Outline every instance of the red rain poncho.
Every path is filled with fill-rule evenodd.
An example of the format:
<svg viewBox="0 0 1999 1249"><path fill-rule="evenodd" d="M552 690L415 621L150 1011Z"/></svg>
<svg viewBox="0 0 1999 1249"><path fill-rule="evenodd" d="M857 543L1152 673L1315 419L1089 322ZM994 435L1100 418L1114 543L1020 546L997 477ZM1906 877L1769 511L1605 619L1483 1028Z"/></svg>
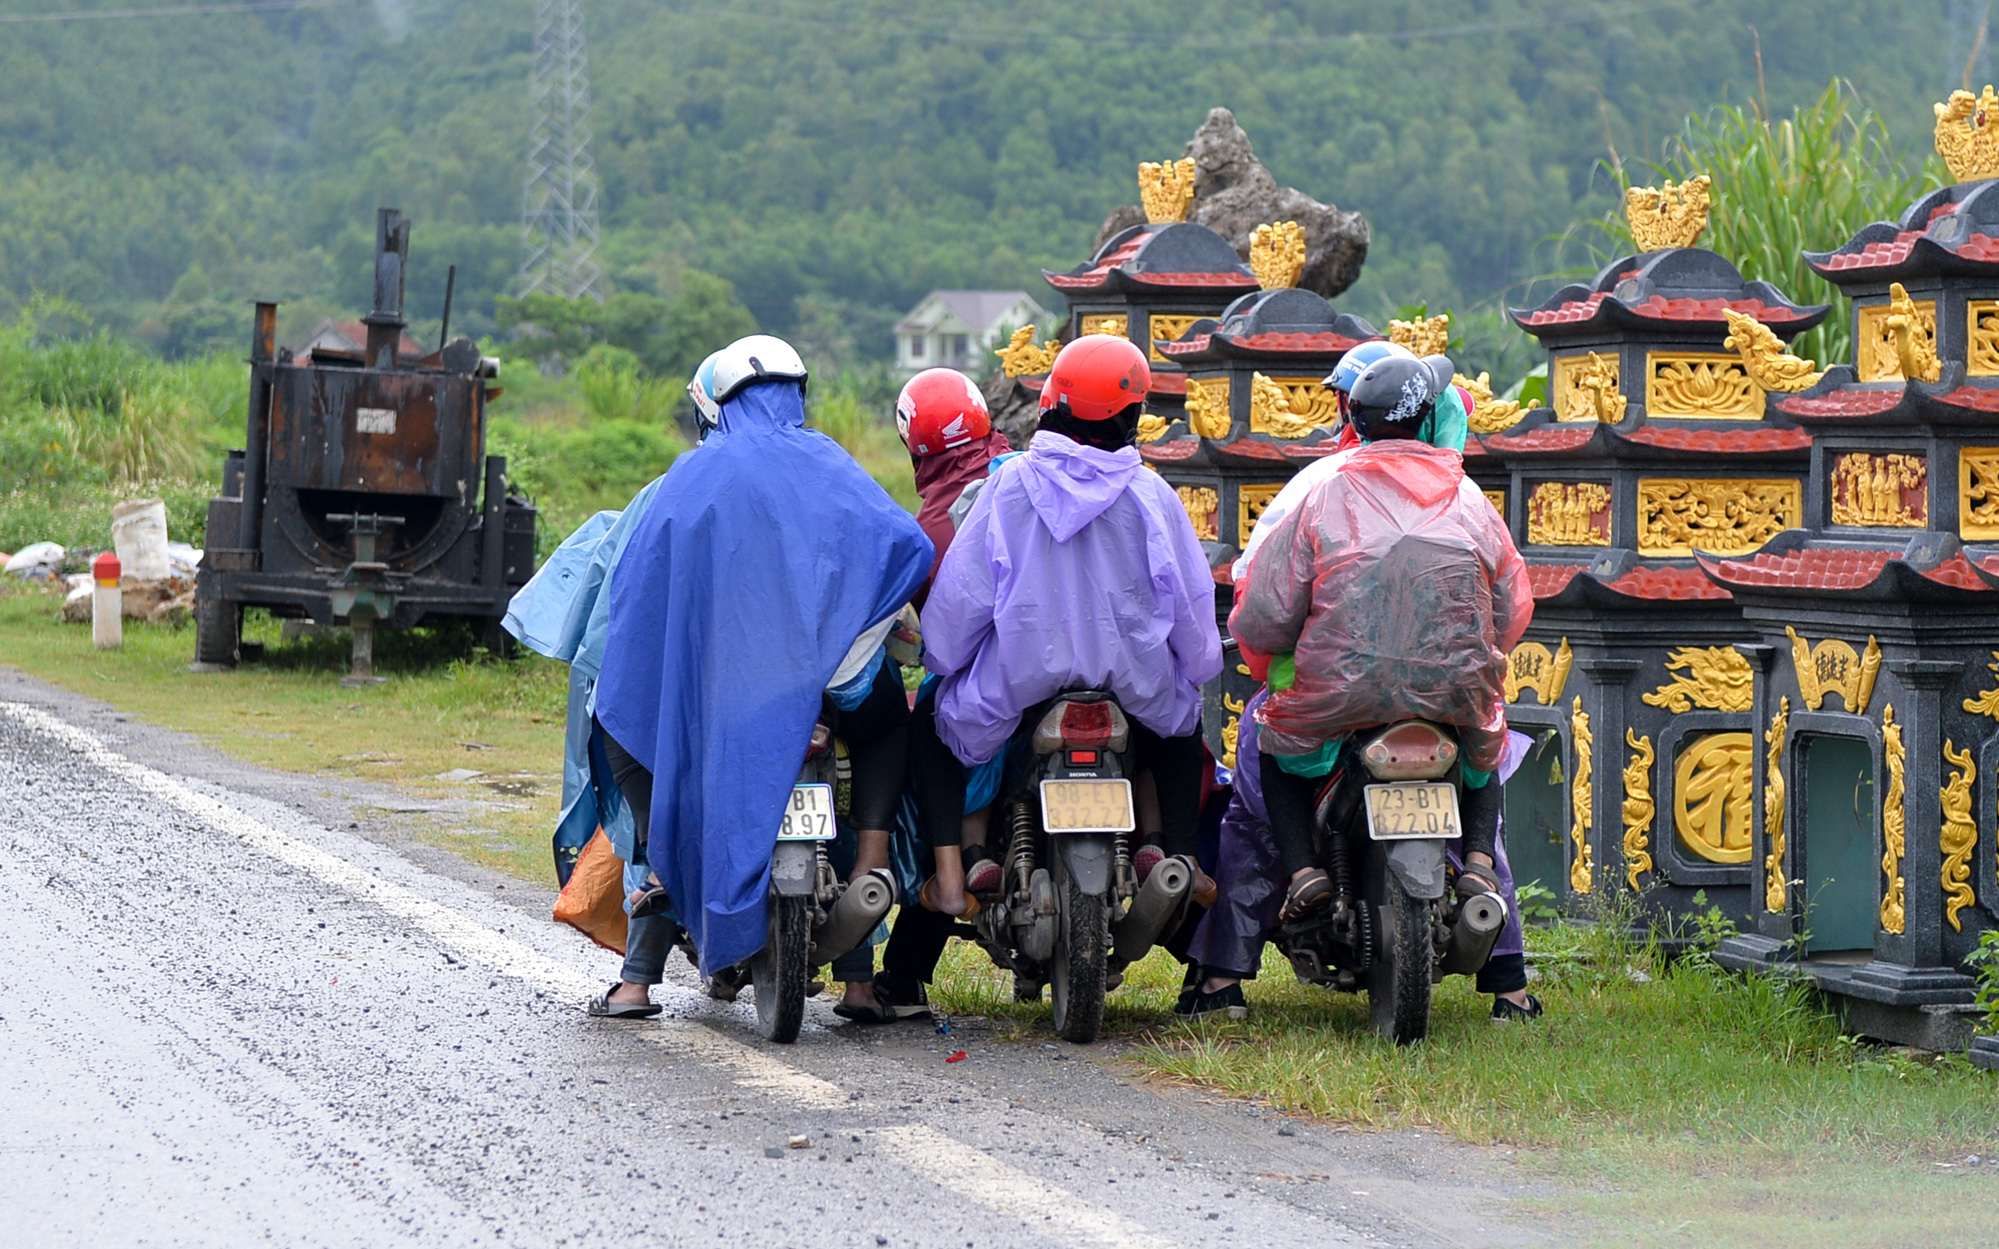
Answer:
<svg viewBox="0 0 1999 1249"><path fill-rule="evenodd" d="M1272 692L1259 716L1262 748L1270 754L1302 755L1351 730L1418 717L1459 727L1470 768L1495 771L1506 746L1502 685L1507 655L1531 619L1533 601L1524 563L1498 513L1463 472L1460 456L1410 439L1370 443L1344 457L1345 463L1280 520L1255 554L1231 617L1230 632L1247 648L1268 654L1293 653L1296 677L1290 688Z"/></svg>

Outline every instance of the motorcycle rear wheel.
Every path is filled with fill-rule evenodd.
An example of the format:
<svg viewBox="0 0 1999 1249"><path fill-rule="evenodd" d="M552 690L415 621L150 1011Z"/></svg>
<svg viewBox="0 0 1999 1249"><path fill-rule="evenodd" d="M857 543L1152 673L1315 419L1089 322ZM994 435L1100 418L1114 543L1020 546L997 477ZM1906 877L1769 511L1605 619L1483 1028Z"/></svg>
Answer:
<svg viewBox="0 0 1999 1249"><path fill-rule="evenodd" d="M1063 1039L1080 1044L1092 1043L1101 1031L1105 1010L1108 956L1110 945L1109 907L1105 896L1083 891L1063 867L1060 855L1051 855L1059 912L1058 946L1049 967L1054 1026Z"/></svg>
<svg viewBox="0 0 1999 1249"><path fill-rule="evenodd" d="M1371 870L1379 873L1382 897L1375 910L1379 949L1366 974L1372 1027L1377 1034L1402 1046L1422 1040L1427 1033L1431 1005L1433 948L1431 934L1431 903L1408 895L1376 855Z"/></svg>
<svg viewBox="0 0 1999 1249"><path fill-rule="evenodd" d="M769 901L768 938L764 949L750 959L759 1034L776 1043L787 1044L794 1042L801 1031L809 972L810 917L809 898L772 896Z"/></svg>

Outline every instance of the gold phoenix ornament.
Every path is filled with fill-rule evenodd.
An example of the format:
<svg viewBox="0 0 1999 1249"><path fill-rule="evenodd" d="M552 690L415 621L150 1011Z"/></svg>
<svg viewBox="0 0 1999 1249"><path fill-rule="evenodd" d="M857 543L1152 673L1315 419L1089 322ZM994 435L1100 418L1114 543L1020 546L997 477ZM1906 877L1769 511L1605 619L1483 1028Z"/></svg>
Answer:
<svg viewBox="0 0 1999 1249"><path fill-rule="evenodd" d="M1144 162L1138 166L1138 178L1143 208L1149 223L1174 223L1186 221L1194 194L1196 165L1193 158L1187 157L1176 161Z"/></svg>
<svg viewBox="0 0 1999 1249"><path fill-rule="evenodd" d="M1967 90L1953 91L1947 103L1934 104L1936 149L1958 183L1999 177L1999 98L1992 85L1986 85L1981 95L1975 97Z"/></svg>
<svg viewBox="0 0 1999 1249"><path fill-rule="evenodd" d="M1295 287L1306 260L1306 246L1302 226L1295 220L1259 225L1251 235L1249 264L1260 286L1267 290Z"/></svg>
<svg viewBox="0 0 1999 1249"><path fill-rule="evenodd" d="M1224 377L1209 379L1188 379L1185 403L1189 428L1196 436L1212 439L1223 439L1229 434L1232 422L1230 406L1229 378Z"/></svg>
<svg viewBox="0 0 1999 1249"><path fill-rule="evenodd" d="M1661 188L1631 187L1626 191L1626 214L1637 251L1643 253L1693 245L1707 226L1711 179L1705 174L1678 185L1667 180Z"/></svg>
<svg viewBox="0 0 1999 1249"><path fill-rule="evenodd" d="M1821 380L1824 372L1815 369L1815 362L1789 354L1783 341L1770 329L1755 318L1732 309L1723 309L1730 331L1724 342L1724 347L1737 353L1748 375L1756 385L1767 391L1793 393L1809 389Z"/></svg>
<svg viewBox="0 0 1999 1249"><path fill-rule="evenodd" d="M1004 374L1009 377L1047 374L1059 349L1058 341L1051 339L1039 347L1033 344L1036 327L1031 323L1016 329L1006 347L995 350L994 354L999 358Z"/></svg>
<svg viewBox="0 0 1999 1249"><path fill-rule="evenodd" d="M1556 359L1553 383L1557 419L1564 421L1595 421L1612 424L1623 420L1628 401L1619 388L1621 370L1617 353L1606 355L1591 350L1586 356L1566 356Z"/></svg>

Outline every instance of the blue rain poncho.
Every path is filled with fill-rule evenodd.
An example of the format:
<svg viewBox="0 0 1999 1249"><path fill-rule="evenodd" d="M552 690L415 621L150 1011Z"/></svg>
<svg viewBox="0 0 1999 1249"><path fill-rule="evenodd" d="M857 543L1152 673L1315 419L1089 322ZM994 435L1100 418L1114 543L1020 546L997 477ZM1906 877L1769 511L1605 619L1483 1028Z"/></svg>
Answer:
<svg viewBox="0 0 1999 1249"><path fill-rule="evenodd" d="M765 945L769 867L779 821L801 766L824 691L859 635L905 605L929 573L934 549L917 523L830 438L804 427L803 389L787 381L752 385L722 405L718 428L696 453L676 463L640 520L610 584L610 626L597 691L597 717L610 735L654 773L648 859L699 951L704 975L739 963Z"/></svg>

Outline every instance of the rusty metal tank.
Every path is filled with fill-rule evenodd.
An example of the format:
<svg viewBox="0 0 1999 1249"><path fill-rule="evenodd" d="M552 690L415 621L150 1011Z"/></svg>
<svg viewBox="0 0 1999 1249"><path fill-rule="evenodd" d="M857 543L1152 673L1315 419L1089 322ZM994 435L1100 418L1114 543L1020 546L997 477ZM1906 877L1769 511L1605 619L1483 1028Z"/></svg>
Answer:
<svg viewBox="0 0 1999 1249"><path fill-rule="evenodd" d="M358 352L320 344L301 357L275 347L276 303L256 304L245 449L227 457L222 492L209 503L206 548L197 587L196 667L233 665L239 658L242 612L247 607L355 630L355 679L370 678L372 630L379 625L405 628L458 616L495 627L513 593L533 572L537 511L507 490L504 457L485 455L486 412L498 366L462 337L425 356L409 352L402 307L411 226L395 209L378 211L373 309L365 318L366 346Z"/></svg>

